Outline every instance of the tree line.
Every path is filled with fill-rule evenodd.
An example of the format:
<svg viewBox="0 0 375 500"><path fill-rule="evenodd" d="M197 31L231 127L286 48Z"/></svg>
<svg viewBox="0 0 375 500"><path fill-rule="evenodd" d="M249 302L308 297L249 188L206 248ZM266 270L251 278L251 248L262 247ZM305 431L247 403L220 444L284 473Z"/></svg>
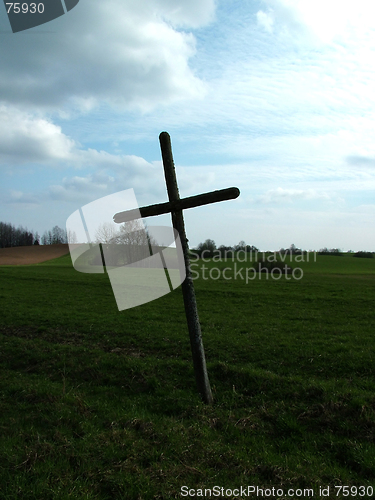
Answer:
<svg viewBox="0 0 375 500"><path fill-rule="evenodd" d="M21 226L16 227L9 223L0 222L0 248L5 248L23 246L40 245L48 245L64 243L68 243L68 240L66 230L61 228L58 226L54 226L51 230L45 231L41 237L39 236L38 232L29 231L28 229Z"/></svg>
<svg viewBox="0 0 375 500"><path fill-rule="evenodd" d="M260 252L258 248L252 245L247 245L244 241L240 241L237 245L229 246L222 245L217 248L215 241L211 239L208 239L204 242L200 243L192 252L200 257L204 254L204 257L209 258L219 255L222 257L230 258L234 256L239 252L256 253ZM292 244L288 249L282 248L277 252L281 255L287 254L294 255L302 255L308 252L299 248ZM326 255L339 256L344 254L340 249L335 248L329 249L325 247L316 252L319 255ZM375 253L374 252L362 251L354 252L349 249L348 253L353 254L354 257L367 258L373 258Z"/></svg>
<svg viewBox="0 0 375 500"><path fill-rule="evenodd" d="M204 252L204 257L209 258L219 254L223 257L228 257L230 258L240 251L251 252L259 252L259 249L254 246L246 245L245 241L240 241L237 245L233 246L228 246L222 245L217 248L215 241L211 239L208 239L201 243L191 252L201 257Z"/></svg>
<svg viewBox="0 0 375 500"><path fill-rule="evenodd" d="M64 244L68 243L68 235L66 230L56 225L51 230L45 231L41 237L37 232L30 231L22 226L16 227L9 223L0 222L0 248L15 247L20 246ZM215 241L211 239L207 239L201 243L192 251L200 257L204 253L205 257L209 258L219 254L224 257L231 257L240 251L242 252L253 253L259 252L259 249L253 245L247 245L242 239L237 245L231 246L222 245L217 247ZM97 241L106 243L113 242L118 236L109 225L103 225L97 235ZM280 248L279 254L289 254L293 255L304 254L307 252L298 248L293 243L288 249ZM316 252L320 255L342 255L343 253L338 248L329 249L325 247ZM374 252L362 251L357 252L349 251L354 257L367 258L374 258ZM70 243L74 243L75 235L70 235Z"/></svg>

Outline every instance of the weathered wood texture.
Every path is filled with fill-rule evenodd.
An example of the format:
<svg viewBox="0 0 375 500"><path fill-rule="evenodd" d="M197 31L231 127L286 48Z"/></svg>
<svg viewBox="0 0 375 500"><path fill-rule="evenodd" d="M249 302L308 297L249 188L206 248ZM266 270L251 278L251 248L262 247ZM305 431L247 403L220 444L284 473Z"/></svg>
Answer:
<svg viewBox="0 0 375 500"><path fill-rule="evenodd" d="M164 214L196 207L237 198L241 192L236 187L226 188L227 189L218 190L198 195L158 204L148 206L137 209L116 213L114 216L114 222L119 223L124 223L139 218L139 213L142 218Z"/></svg>
<svg viewBox="0 0 375 500"><path fill-rule="evenodd" d="M206 363L200 325L194 288L190 264L188 242L186 236L182 209L175 209L171 212L173 227L178 231L180 238L185 262L186 274L186 278L182 284L182 290L191 347L196 381L199 393L206 404L212 404L213 400L211 389L207 372ZM166 182L169 200L172 204L180 200L175 170L172 153L170 137L167 132L162 132L159 137L161 148Z"/></svg>

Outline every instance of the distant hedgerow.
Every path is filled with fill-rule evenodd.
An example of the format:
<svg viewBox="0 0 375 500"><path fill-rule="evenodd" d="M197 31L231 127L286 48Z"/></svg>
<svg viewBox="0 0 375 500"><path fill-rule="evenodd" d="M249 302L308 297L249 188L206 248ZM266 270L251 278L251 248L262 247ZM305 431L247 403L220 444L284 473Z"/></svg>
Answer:
<svg viewBox="0 0 375 500"><path fill-rule="evenodd" d="M325 247L325 248L319 250L318 255L326 255L337 256L341 256L344 254L339 250L341 249L329 249Z"/></svg>
<svg viewBox="0 0 375 500"><path fill-rule="evenodd" d="M374 253L372 252L363 251L359 251L354 254L354 257L365 258L372 258L374 257Z"/></svg>

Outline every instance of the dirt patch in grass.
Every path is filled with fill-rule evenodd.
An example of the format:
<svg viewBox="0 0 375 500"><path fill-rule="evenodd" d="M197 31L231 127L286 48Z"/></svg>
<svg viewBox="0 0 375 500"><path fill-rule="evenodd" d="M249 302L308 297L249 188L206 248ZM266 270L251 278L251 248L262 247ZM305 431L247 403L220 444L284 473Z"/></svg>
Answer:
<svg viewBox="0 0 375 500"><path fill-rule="evenodd" d="M26 265L35 264L54 259L60 257L69 253L69 248L68 244L57 244L53 245L39 245L4 248L0 248L0 265Z"/></svg>

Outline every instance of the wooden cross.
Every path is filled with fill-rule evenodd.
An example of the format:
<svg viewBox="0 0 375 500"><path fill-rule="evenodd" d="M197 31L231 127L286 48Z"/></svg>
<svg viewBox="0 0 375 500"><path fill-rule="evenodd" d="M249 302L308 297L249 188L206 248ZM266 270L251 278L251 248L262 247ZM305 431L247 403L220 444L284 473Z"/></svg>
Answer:
<svg viewBox="0 0 375 500"><path fill-rule="evenodd" d="M213 399L207 371L201 331L191 270L190 265L188 241L186 237L183 215L183 210L211 203L237 198L241 192L235 187L211 192L195 196L180 199L172 152L170 136L167 132L162 132L159 137L169 202L144 207L115 214L113 218L115 223L122 223L139 218L139 212L142 217L156 216L167 213L171 213L173 227L178 231L180 237L186 271L186 278L182 284L182 290L192 353L196 381L199 393L205 403L211 404Z"/></svg>

